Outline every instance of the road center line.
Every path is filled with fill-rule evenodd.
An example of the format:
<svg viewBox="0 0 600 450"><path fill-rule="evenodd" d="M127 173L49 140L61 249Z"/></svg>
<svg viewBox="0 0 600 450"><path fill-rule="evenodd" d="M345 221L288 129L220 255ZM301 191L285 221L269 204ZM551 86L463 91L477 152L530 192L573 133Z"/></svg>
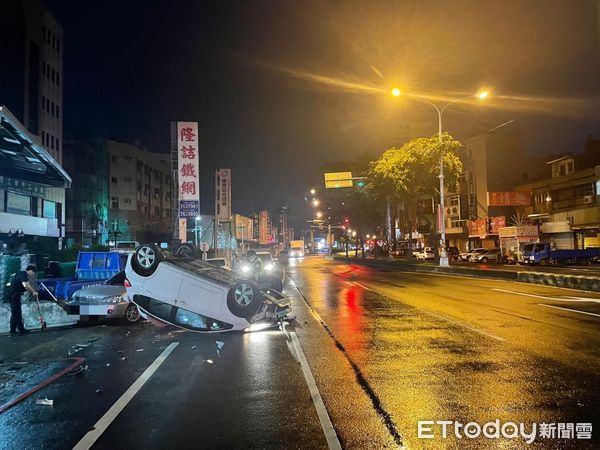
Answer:
<svg viewBox="0 0 600 450"><path fill-rule="evenodd" d="M508 290L496 288L491 289L495 291L536 298L553 301L574 302L585 302L600 303L600 299L581 297L567 297L569 298L554 297L536 294L523 293L523 292Z"/></svg>
<svg viewBox="0 0 600 450"><path fill-rule="evenodd" d="M503 343L505 340L504 338L497 336L475 327L471 326L460 321L458 321L443 314L431 312L420 308L415 308L419 311L429 315L438 319L446 321L474 332L498 341ZM355 281L354 283L362 288L367 290L382 295L375 290Z"/></svg>
<svg viewBox="0 0 600 450"><path fill-rule="evenodd" d="M137 393L163 363L177 346L179 342L172 342L142 374L97 422L94 426L92 430L87 433L75 446L73 450L89 450L93 445L133 398Z"/></svg>
<svg viewBox="0 0 600 450"><path fill-rule="evenodd" d="M342 449L336 433L329 416L315 381L295 331L290 333L294 347L302 368L305 379L308 385L311 396L323 431L328 444L329 449Z"/></svg>
<svg viewBox="0 0 600 450"><path fill-rule="evenodd" d="M593 313L574 309L557 306L550 305L544 304L537 304L540 306L562 310L593 316L600 317L600 314Z"/></svg>

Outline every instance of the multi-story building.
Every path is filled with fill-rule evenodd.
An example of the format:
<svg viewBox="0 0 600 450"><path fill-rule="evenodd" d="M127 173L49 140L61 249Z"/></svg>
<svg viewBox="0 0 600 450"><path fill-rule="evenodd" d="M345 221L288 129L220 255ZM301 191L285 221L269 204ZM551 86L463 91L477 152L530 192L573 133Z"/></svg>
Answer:
<svg viewBox="0 0 600 450"><path fill-rule="evenodd" d="M109 178L108 155L106 145L107 140L90 140L68 139L64 141L63 159L64 169L73 176L72 188L66 191L66 229L67 245L70 246L76 243L86 247L93 245L106 245L108 240Z"/></svg>
<svg viewBox="0 0 600 450"><path fill-rule="evenodd" d="M63 28L40 0L3 0L0 15L0 41L3 45L0 75L0 142L0 241L15 250L25 246L31 251L43 251L62 246L65 217L65 188L70 186L71 180L61 166L62 159L63 87Z"/></svg>
<svg viewBox="0 0 600 450"><path fill-rule="evenodd" d="M35 136L40 138L41 142L53 159L62 164L63 124L63 31L60 24L43 4L41 0L3 0L0 16L0 42L8 44L3 47L3 58L0 70L0 105L6 106L18 120Z"/></svg>
<svg viewBox="0 0 600 450"><path fill-rule="evenodd" d="M126 241L139 241L170 242L172 235L172 187L169 155L150 152L130 144L110 140L106 142L109 164L109 236L111 240Z"/></svg>
<svg viewBox="0 0 600 450"><path fill-rule="evenodd" d="M519 186L516 190L531 192L532 205L520 210L530 220L539 224L540 239L559 249L568 249L592 247L600 247L600 140L589 137L586 143L584 153L558 156L547 162L552 176L536 182Z"/></svg>
<svg viewBox="0 0 600 450"><path fill-rule="evenodd" d="M465 144L459 151L459 157L463 165L463 170L455 191L446 193L444 217L448 244L463 249L476 246L495 247L498 243L498 228L506 225L515 213L515 205L494 206L495 202L490 202L490 193L514 192L517 185L543 178L547 170L543 159L526 155L521 145L519 129L512 125L508 125L467 140Z"/></svg>

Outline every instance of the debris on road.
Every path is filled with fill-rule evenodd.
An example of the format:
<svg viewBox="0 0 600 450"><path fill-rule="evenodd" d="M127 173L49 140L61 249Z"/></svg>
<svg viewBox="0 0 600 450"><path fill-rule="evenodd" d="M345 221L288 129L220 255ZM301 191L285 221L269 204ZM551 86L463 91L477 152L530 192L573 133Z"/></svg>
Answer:
<svg viewBox="0 0 600 450"><path fill-rule="evenodd" d="M127 356L124 356L120 358L122 361L127 360Z"/></svg>
<svg viewBox="0 0 600 450"><path fill-rule="evenodd" d="M96 395L97 393L97 395L102 393L101 389L97 389L95 392Z"/></svg>
<svg viewBox="0 0 600 450"><path fill-rule="evenodd" d="M145 350L142 348L138 349L137 348L136 352L142 352Z"/></svg>
<svg viewBox="0 0 600 450"><path fill-rule="evenodd" d="M198 347L195 345L190 347L192 348L190 349L194 349Z"/></svg>
<svg viewBox="0 0 600 450"><path fill-rule="evenodd" d="M53 406L53 399L49 399L46 398L42 399L38 399L36 402L37 405L42 405Z"/></svg>
<svg viewBox="0 0 600 450"><path fill-rule="evenodd" d="M88 370L88 365L80 365L78 368L68 374L69 375L71 376L80 374Z"/></svg>
<svg viewBox="0 0 600 450"><path fill-rule="evenodd" d="M86 348L90 346L92 344L76 344L72 347L77 348Z"/></svg>
<svg viewBox="0 0 600 450"><path fill-rule="evenodd" d="M106 363L105 367L106 365L106 367L110 367L111 364L110 363Z"/></svg>

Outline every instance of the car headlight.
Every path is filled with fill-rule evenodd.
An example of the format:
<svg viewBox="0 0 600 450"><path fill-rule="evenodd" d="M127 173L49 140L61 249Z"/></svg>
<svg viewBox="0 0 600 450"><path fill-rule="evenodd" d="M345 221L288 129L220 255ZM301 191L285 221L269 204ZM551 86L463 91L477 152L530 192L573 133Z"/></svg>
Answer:
<svg viewBox="0 0 600 450"><path fill-rule="evenodd" d="M250 271L250 269L249 265L243 265L242 268L242 272L246 273Z"/></svg>
<svg viewBox="0 0 600 450"><path fill-rule="evenodd" d="M272 271L274 269L274 265L272 264L269 264L265 265L264 269L267 271Z"/></svg>
<svg viewBox="0 0 600 450"><path fill-rule="evenodd" d="M117 304L122 302L125 301L124 297L119 295L120 296L110 296L104 297L98 301L100 302L98 303L109 304Z"/></svg>

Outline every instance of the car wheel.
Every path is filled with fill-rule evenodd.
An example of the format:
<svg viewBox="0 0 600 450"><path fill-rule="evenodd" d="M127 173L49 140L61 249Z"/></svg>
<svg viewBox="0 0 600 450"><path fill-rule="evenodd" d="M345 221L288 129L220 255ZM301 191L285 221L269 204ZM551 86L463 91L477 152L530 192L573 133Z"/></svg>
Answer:
<svg viewBox="0 0 600 450"><path fill-rule="evenodd" d="M548 262L547 259L543 258L545 259L541 259L539 263L540 266L547 266Z"/></svg>
<svg viewBox="0 0 600 450"><path fill-rule="evenodd" d="M488 262L488 258L487 257L483 257L480 261L485 264L489 263Z"/></svg>
<svg viewBox="0 0 600 450"><path fill-rule="evenodd" d="M139 311L137 307L134 303L132 303L128 305L128 306L124 316L126 323L131 324L138 322L141 318L140 312Z"/></svg>
<svg viewBox="0 0 600 450"><path fill-rule="evenodd" d="M190 244L183 244L178 247L176 251L176 255L177 255L184 258L192 258L198 255L195 248Z"/></svg>
<svg viewBox="0 0 600 450"><path fill-rule="evenodd" d="M144 244L137 248L132 258L131 264L134 271L136 274L144 276L149 276L154 273L159 264L163 258L163 254L157 246L153 244Z"/></svg>
<svg viewBox="0 0 600 450"><path fill-rule="evenodd" d="M227 305L231 313L237 317L248 319L255 315L262 303L262 296L258 287L254 281L247 279L240 279L232 289L230 289L227 300Z"/></svg>

